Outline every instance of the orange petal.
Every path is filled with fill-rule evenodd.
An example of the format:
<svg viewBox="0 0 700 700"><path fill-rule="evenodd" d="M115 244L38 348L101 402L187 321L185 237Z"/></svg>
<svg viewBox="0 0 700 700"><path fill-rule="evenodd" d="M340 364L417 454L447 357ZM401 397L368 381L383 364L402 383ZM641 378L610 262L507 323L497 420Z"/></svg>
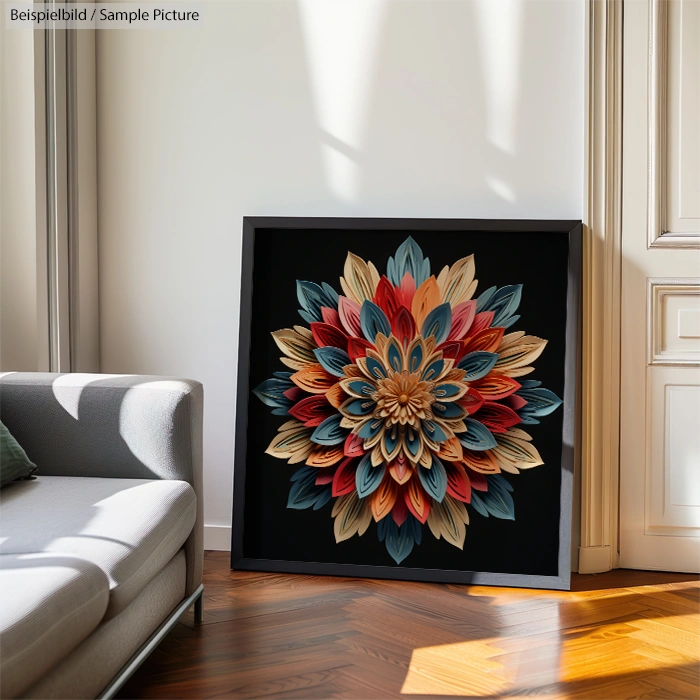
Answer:
<svg viewBox="0 0 700 700"><path fill-rule="evenodd" d="M393 479L384 477L384 479L372 496L371 507L373 517L377 522L389 514L394 506L399 492L399 487Z"/></svg>
<svg viewBox="0 0 700 700"><path fill-rule="evenodd" d="M458 438L452 437L447 441L440 444L440 450L439 454L440 458L449 461L454 462L461 461L463 454L463 450Z"/></svg>
<svg viewBox="0 0 700 700"><path fill-rule="evenodd" d="M340 447L336 446L326 446L318 445L312 452L306 461L306 465L317 467L327 467L339 463L344 457L344 453L342 445Z"/></svg>
<svg viewBox="0 0 700 700"><path fill-rule="evenodd" d="M493 474L500 473L501 470L494 456L491 455L490 451L473 451L465 449L462 462L471 469L479 473L486 474Z"/></svg>
<svg viewBox="0 0 700 700"><path fill-rule="evenodd" d="M410 512L423 524L427 521L430 511L430 503L429 498L425 493L420 483L419 479L415 478L408 482L405 492L405 502Z"/></svg>
<svg viewBox="0 0 700 700"><path fill-rule="evenodd" d="M431 276L421 284L417 290L413 299L411 311L416 323L417 329L421 328L425 319L431 311L441 303L441 293L437 282L434 276Z"/></svg>
<svg viewBox="0 0 700 700"><path fill-rule="evenodd" d="M342 404L347 398L347 396L339 383L334 384L325 394L327 400L331 405L337 409L339 409Z"/></svg>
<svg viewBox="0 0 700 700"><path fill-rule="evenodd" d="M291 380L300 388L307 392L317 394L326 393L338 380L331 375L319 364L314 363L295 373L291 376Z"/></svg>

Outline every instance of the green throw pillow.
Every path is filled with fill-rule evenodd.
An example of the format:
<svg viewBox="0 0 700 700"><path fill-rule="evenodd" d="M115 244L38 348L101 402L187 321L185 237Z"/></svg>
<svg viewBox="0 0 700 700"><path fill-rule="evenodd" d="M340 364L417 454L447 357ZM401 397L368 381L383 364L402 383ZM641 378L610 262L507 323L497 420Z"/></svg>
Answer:
<svg viewBox="0 0 700 700"><path fill-rule="evenodd" d="M17 479L25 479L29 477L37 470L37 466L29 459L21 446L20 446L4 424L0 421L0 488Z"/></svg>

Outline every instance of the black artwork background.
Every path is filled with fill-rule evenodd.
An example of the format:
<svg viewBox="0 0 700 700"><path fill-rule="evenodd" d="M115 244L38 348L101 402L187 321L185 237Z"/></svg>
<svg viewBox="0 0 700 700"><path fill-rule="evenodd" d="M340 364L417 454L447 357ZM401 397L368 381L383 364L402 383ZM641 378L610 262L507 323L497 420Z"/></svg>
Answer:
<svg viewBox="0 0 700 700"><path fill-rule="evenodd" d="M463 551L432 536L426 524L423 529L423 540L399 566L416 568L557 576L558 568L561 471L561 443L563 412L562 406L536 426L520 426L532 436L545 464L517 475L503 474L514 487L515 521L484 518L467 505L470 519ZM568 237L560 233L448 232L410 232L430 260L433 274L473 252L479 282L475 298L488 287L522 283L521 319L506 332L521 330L549 341L541 357L534 363L535 371L523 378L540 380L544 386L563 398L564 378ZM375 522L364 535L336 544L330 514L333 500L319 511L286 509L291 475L303 465L291 465L264 453L279 427L288 417L271 415L269 408L251 394L248 409L248 422L243 553L246 558L385 566L397 566L377 537ZM269 333L298 324L309 326L298 315L296 279L328 283L341 293L339 282L348 250L375 264L380 274L385 273L387 260L410 233L390 231L294 231L265 229L256 232L253 278L250 373L251 390L278 370L288 370L279 360L280 352Z"/></svg>

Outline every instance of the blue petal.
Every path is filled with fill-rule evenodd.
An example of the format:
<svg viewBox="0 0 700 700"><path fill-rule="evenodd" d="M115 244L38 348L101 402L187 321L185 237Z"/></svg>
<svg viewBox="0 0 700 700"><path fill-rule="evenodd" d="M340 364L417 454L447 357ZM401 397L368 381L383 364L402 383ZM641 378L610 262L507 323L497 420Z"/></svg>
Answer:
<svg viewBox="0 0 700 700"><path fill-rule="evenodd" d="M408 371L412 373L417 371L417 370L421 365L423 361L423 349L420 344L416 344L412 350L408 360Z"/></svg>
<svg viewBox="0 0 700 700"><path fill-rule="evenodd" d="M283 379L271 378L263 382L252 391L264 404L274 408L290 407L294 403L284 395L284 392L293 387L294 385L289 379Z"/></svg>
<svg viewBox="0 0 700 700"><path fill-rule="evenodd" d="M424 381L434 381L440 374L444 368L444 359L438 359L430 364L424 371L421 378Z"/></svg>
<svg viewBox="0 0 700 700"><path fill-rule="evenodd" d="M377 529L378 538L380 542L384 541L388 532L391 527L390 523L396 526L394 520L388 515L378 522Z"/></svg>
<svg viewBox="0 0 700 700"><path fill-rule="evenodd" d="M384 312L375 304L367 300L362 305L360 316L361 327L365 338L371 342L374 342L377 334L381 333L387 337L391 335L391 326Z"/></svg>
<svg viewBox="0 0 700 700"><path fill-rule="evenodd" d="M371 357L366 357L365 361L367 369L371 375L379 379L386 378L386 374L385 370L383 366L380 362L375 359Z"/></svg>
<svg viewBox="0 0 700 700"><path fill-rule="evenodd" d="M364 498L374 492L380 485L386 470L386 465L383 463L374 468L371 464L370 456L367 453L362 459L359 464L356 471L356 487L359 498Z"/></svg>
<svg viewBox="0 0 700 700"><path fill-rule="evenodd" d="M314 313L310 313L300 308L298 311L303 320L310 324L317 321L317 315Z"/></svg>
<svg viewBox="0 0 700 700"><path fill-rule="evenodd" d="M498 444L492 433L488 429L487 427L477 420L467 417L463 419L468 432L459 433L459 440L461 444L469 449L476 451L483 451L495 448Z"/></svg>
<svg viewBox="0 0 700 700"><path fill-rule="evenodd" d="M448 398L457 394L461 391L460 387L454 384L440 384L435 387L433 394L438 397L443 397Z"/></svg>
<svg viewBox="0 0 700 700"><path fill-rule="evenodd" d="M522 389L528 389L535 388L541 386L541 382L536 380L523 380L519 379L520 384Z"/></svg>
<svg viewBox="0 0 700 700"><path fill-rule="evenodd" d="M344 410L355 416L365 416L372 413L376 405L373 401L365 399L357 399L349 403L344 406Z"/></svg>
<svg viewBox="0 0 700 700"><path fill-rule="evenodd" d="M514 315L505 320L501 321L499 325L507 329L514 325L520 318L520 315Z"/></svg>
<svg viewBox="0 0 700 700"><path fill-rule="evenodd" d="M476 312L478 313L485 310L497 290L497 286L492 286L486 290L478 297L477 302Z"/></svg>
<svg viewBox="0 0 700 700"><path fill-rule="evenodd" d="M368 397L376 390L374 386L368 382L361 379L357 379L347 383L347 387L353 392L364 395Z"/></svg>
<svg viewBox="0 0 700 700"><path fill-rule="evenodd" d="M362 425L361 429L357 433L358 437L365 439L369 439L377 435L381 428L383 424L383 420L371 420L371 419Z"/></svg>
<svg viewBox="0 0 700 700"><path fill-rule="evenodd" d="M395 341L392 341L388 348L387 355L390 365L394 371L399 372L402 370L403 359L401 351Z"/></svg>
<svg viewBox="0 0 700 700"><path fill-rule="evenodd" d="M434 336L438 345L444 342L447 338L451 329L452 321L452 309L450 303L443 303L432 310L426 318L423 324L421 332L423 337Z"/></svg>
<svg viewBox="0 0 700 700"><path fill-rule="evenodd" d="M300 510L314 507L320 498L323 502L320 507L326 502L327 486L320 486L316 485L315 480L318 473L318 468L304 466L291 477L292 485L288 497L287 508Z"/></svg>
<svg viewBox="0 0 700 700"><path fill-rule="evenodd" d="M340 427L340 423L343 417L339 414L336 414L324 420L320 425L318 425L309 439L316 444L331 446L344 442L349 432L348 430Z"/></svg>
<svg viewBox="0 0 700 700"><path fill-rule="evenodd" d="M546 388L538 387L539 388L521 389L515 393L528 402L527 404L520 409L521 413L531 416L543 417L550 414L554 411L562 404L562 400L555 394Z"/></svg>
<svg viewBox="0 0 700 700"><path fill-rule="evenodd" d="M406 519L402 525L402 529L406 528L409 533L411 533L416 544L420 545L422 538L422 524L413 515L409 513Z"/></svg>
<svg viewBox="0 0 700 700"><path fill-rule="evenodd" d="M482 351L476 351L468 354L463 358L460 361L457 365L459 369L465 370L466 374L462 381L475 381L482 378L488 374L495 365L499 358L499 354Z"/></svg>
<svg viewBox="0 0 700 700"><path fill-rule="evenodd" d="M413 526L406 527L406 521L400 529L389 515L382 520L391 521L384 527L384 541L388 552L398 565L411 553L415 543Z"/></svg>
<svg viewBox="0 0 700 700"><path fill-rule="evenodd" d="M387 266L387 277L395 286L399 286L406 272L410 273L416 283L416 287L420 286L430 275L430 260L424 257L421 249L410 235L398 248L394 257L389 258Z"/></svg>
<svg viewBox="0 0 700 700"><path fill-rule="evenodd" d="M497 480L492 478L491 475L487 475L488 491L479 495L483 505L490 515L500 519L515 520L514 504L512 496L510 492L503 484L506 480L500 475L494 475L502 478Z"/></svg>
<svg viewBox="0 0 700 700"><path fill-rule="evenodd" d="M489 489L494 488L498 490L504 489L511 493L514 491L514 488L503 474L495 474L493 475L486 475L489 485Z"/></svg>
<svg viewBox="0 0 700 700"><path fill-rule="evenodd" d="M391 454L395 449L399 439L399 434L397 430L389 431L391 430L386 430L384 436L384 443L387 453L387 454Z"/></svg>
<svg viewBox="0 0 700 700"><path fill-rule="evenodd" d="M495 293L489 290L480 296L477 305L477 311L490 311L494 312L494 318L491 326L503 326L506 324L511 325L518 319L511 319L520 304L522 293L522 283L517 285L509 285L499 289Z"/></svg>
<svg viewBox="0 0 700 700"><path fill-rule="evenodd" d="M430 439L436 442L443 442L448 440L448 436L438 424L429 420L423 420L421 423L425 432Z"/></svg>
<svg viewBox="0 0 700 700"><path fill-rule="evenodd" d="M324 485L324 490L320 492L313 507L313 510L318 510L331 500L332 496L332 484Z"/></svg>
<svg viewBox="0 0 700 700"><path fill-rule="evenodd" d="M323 304L329 308L337 309L338 305L339 295L330 285L323 281L322 286L323 291L325 294L326 300L331 302L331 304Z"/></svg>
<svg viewBox="0 0 700 700"><path fill-rule="evenodd" d="M405 437L405 444L411 456L415 457L418 453L420 447L421 441L417 433L411 430L408 430Z"/></svg>
<svg viewBox="0 0 700 700"><path fill-rule="evenodd" d="M432 407L434 413L437 417L442 418L450 419L462 417L464 414L464 410L458 403L454 402L445 403L435 402Z"/></svg>
<svg viewBox="0 0 700 700"><path fill-rule="evenodd" d="M475 510L484 517L489 517L489 513L484 504L481 500L480 496L472 488L471 494L471 498L470 503Z"/></svg>
<svg viewBox="0 0 700 700"><path fill-rule="evenodd" d="M315 349L314 353L319 362L326 371L335 376L340 377L345 377L343 367L353 363L346 352L336 347L328 346Z"/></svg>
<svg viewBox="0 0 700 700"><path fill-rule="evenodd" d="M447 483L447 476L445 468L438 458L432 455L432 467L428 469L420 465L418 467L418 475L421 483L426 492L436 501L442 502L446 493Z"/></svg>
<svg viewBox="0 0 700 700"><path fill-rule="evenodd" d="M300 315L308 322L319 322L323 321L321 308L326 307L337 309L338 303L338 295L330 286L324 283L323 288L315 283L301 280L297 280L297 297L301 306Z"/></svg>

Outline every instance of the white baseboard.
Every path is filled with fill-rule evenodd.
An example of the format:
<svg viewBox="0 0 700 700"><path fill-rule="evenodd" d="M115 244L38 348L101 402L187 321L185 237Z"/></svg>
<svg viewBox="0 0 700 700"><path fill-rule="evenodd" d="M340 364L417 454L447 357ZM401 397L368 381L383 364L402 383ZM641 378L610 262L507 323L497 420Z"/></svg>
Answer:
<svg viewBox="0 0 700 700"><path fill-rule="evenodd" d="M210 525L204 524L204 550L226 551L230 551L231 545L231 526Z"/></svg>
<svg viewBox="0 0 700 700"><path fill-rule="evenodd" d="M602 573L611 570L612 566L612 554L610 545L603 545L601 546L579 547L579 573L585 574Z"/></svg>

